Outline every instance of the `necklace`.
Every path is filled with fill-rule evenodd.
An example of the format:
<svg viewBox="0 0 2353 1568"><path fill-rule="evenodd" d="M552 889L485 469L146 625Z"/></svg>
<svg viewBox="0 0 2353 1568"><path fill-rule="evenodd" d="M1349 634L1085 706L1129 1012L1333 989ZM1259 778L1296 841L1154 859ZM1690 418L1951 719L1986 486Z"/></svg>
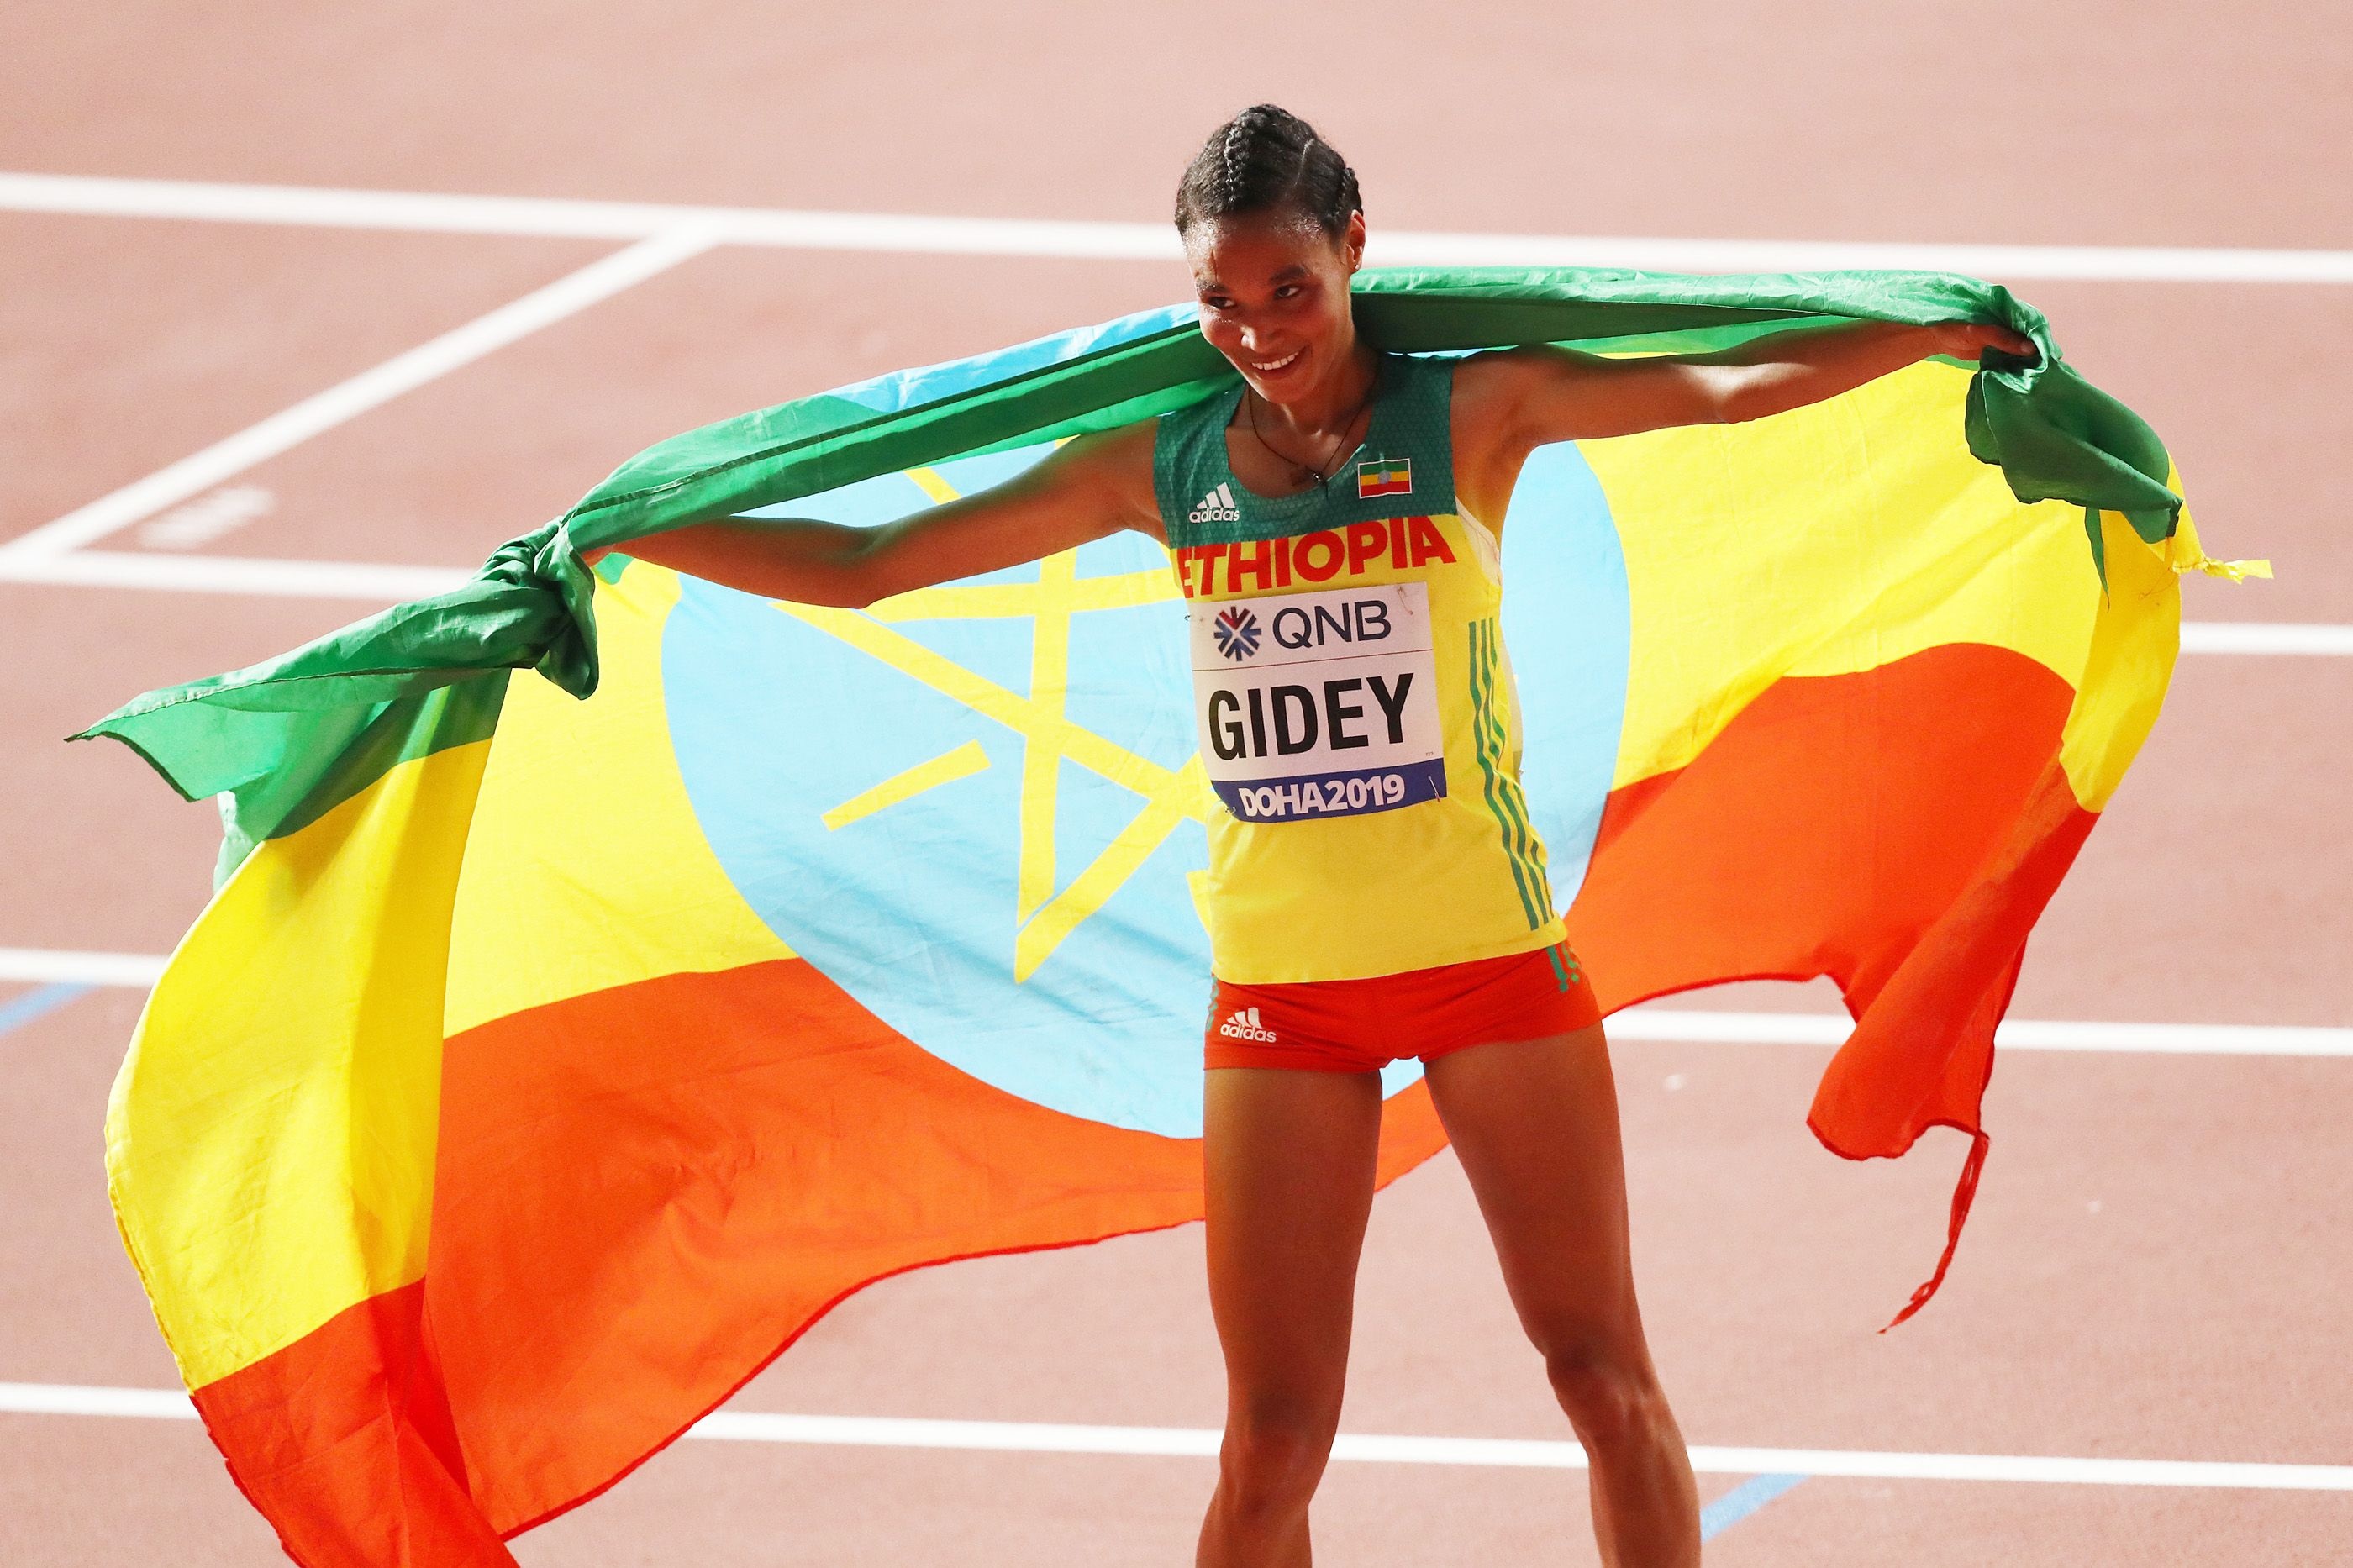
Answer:
<svg viewBox="0 0 2353 1568"><path fill-rule="evenodd" d="M1254 440L1271 456L1290 466L1303 489L1309 485L1320 488L1327 484L1353 447L1347 437L1368 408L1377 388L1378 370L1377 363L1365 395L1340 427L1334 448L1323 467L1313 467L1274 447L1262 435L1256 417L1256 395L1246 387L1244 401L1248 426Z"/></svg>

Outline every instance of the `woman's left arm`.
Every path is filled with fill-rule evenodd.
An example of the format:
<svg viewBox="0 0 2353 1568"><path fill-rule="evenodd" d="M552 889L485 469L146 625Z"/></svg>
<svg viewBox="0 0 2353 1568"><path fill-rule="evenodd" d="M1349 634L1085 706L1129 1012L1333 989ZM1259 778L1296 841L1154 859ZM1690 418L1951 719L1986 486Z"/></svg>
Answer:
<svg viewBox="0 0 2353 1568"><path fill-rule="evenodd" d="M1956 321L1922 326L1860 321L1775 333L1736 348L1708 355L1609 359L1548 347L1489 355L1504 372L1515 424L1533 437L1532 444L1624 435L1674 426L1751 421L1832 397L1925 358L1941 353L1974 363L1987 347L2031 359L2038 353L2030 340L2005 326Z"/></svg>
<svg viewBox="0 0 2353 1568"><path fill-rule="evenodd" d="M1457 374L1454 419L1459 478L1473 492L1498 487L1505 497L1523 460L1537 447L1559 441L1622 436L1672 426L1755 420L1832 397L1931 355L1944 354L1972 362L1988 347L2032 360L2038 353L2030 339L2004 326L1957 321L1920 325L1860 321L1778 332L1715 354L1611 359L1545 345L1475 355Z"/></svg>

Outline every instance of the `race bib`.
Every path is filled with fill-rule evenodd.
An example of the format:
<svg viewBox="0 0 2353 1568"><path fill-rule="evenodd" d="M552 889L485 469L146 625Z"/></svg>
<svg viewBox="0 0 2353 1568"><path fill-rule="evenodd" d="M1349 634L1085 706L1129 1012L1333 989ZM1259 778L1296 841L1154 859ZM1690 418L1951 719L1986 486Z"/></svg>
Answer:
<svg viewBox="0 0 2353 1568"><path fill-rule="evenodd" d="M1191 605L1187 610L1200 752L1208 778L1229 811L1243 821L1274 822L1391 810L1445 795L1446 777L1426 584L1418 582Z"/></svg>

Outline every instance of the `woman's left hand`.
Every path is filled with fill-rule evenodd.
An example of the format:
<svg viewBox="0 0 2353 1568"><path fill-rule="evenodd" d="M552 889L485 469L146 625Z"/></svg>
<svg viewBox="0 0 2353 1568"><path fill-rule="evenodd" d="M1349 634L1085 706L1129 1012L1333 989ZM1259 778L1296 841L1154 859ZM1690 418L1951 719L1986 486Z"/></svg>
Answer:
<svg viewBox="0 0 2353 1568"><path fill-rule="evenodd" d="M1989 348L2031 362L2039 360L2041 353L2030 338L2003 325L1978 322L1953 321L1938 323L1932 329L1940 336L1940 352L1957 358L1975 362L1981 351Z"/></svg>

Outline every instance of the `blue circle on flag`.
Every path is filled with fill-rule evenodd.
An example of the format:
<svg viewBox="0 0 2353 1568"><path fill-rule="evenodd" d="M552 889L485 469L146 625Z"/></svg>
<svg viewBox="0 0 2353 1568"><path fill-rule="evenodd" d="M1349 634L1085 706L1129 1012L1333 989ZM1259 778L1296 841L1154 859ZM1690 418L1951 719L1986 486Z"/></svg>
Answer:
<svg viewBox="0 0 2353 1568"><path fill-rule="evenodd" d="M1172 1137L1199 1136L1209 951L1187 878L1207 866L1206 833L1188 816L1162 832L1140 790L1186 766L1196 749L1182 604L1094 590L1060 613L1038 565L1030 565L950 584L931 616L846 621L687 579L664 630L663 677L674 752L701 826L732 883L785 942L894 1029L964 1072L1044 1107L1111 1125ZM1521 676L1532 810L1552 842L1556 896L1573 896L1613 768L1625 679L1625 574L1600 489L1572 447L1532 458L1504 552L1517 600L1543 613L1504 617ZM930 504L915 479L892 475L778 508L793 515L872 526ZM1166 553L1150 539L1128 533L1085 545L1075 556L1079 584L1168 579ZM1002 481L1043 454L1035 449L943 464L935 478L961 494ZM1383 1073L1389 1094L1419 1076L1410 1059Z"/></svg>

